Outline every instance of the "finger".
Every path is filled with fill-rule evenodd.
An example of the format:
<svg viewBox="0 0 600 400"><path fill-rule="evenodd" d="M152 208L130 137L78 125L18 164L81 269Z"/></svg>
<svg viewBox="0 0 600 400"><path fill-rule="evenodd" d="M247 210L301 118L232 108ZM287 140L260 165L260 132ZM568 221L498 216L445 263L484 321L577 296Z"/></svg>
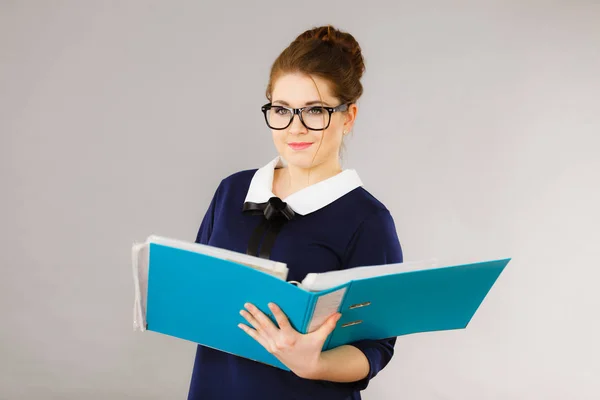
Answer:
<svg viewBox="0 0 600 400"><path fill-rule="evenodd" d="M274 316L280 329L285 330L293 329L287 317L283 312L277 305L273 303L269 303L269 305L268 305Z"/></svg>
<svg viewBox="0 0 600 400"><path fill-rule="evenodd" d="M240 314L255 328L252 330L255 334L254 338L266 349L271 352L274 347L274 338L272 337L262 329L262 327L254 317L248 312L244 310L240 310ZM238 325L243 325L242 323Z"/></svg>
<svg viewBox="0 0 600 400"><path fill-rule="evenodd" d="M271 337L276 337L274 336L278 333L278 329L275 325L270 318L267 317L264 313L251 303L246 303L245 307L248 311L254 318L258 326L257 328L261 330Z"/></svg>
<svg viewBox="0 0 600 400"><path fill-rule="evenodd" d="M252 314L251 314L245 310L240 310L240 314L254 329L258 331L262 330L262 328L259 322L254 318Z"/></svg>
<svg viewBox="0 0 600 400"><path fill-rule="evenodd" d="M266 339L259 334L256 330L251 328L244 324L241 323L237 325L240 328L260 344L266 349L269 350L268 343Z"/></svg>
<svg viewBox="0 0 600 400"><path fill-rule="evenodd" d="M314 333L315 333L320 336L324 340L332 333L335 328L337 323L341 317L341 313L338 312L329 317L323 325L317 329Z"/></svg>

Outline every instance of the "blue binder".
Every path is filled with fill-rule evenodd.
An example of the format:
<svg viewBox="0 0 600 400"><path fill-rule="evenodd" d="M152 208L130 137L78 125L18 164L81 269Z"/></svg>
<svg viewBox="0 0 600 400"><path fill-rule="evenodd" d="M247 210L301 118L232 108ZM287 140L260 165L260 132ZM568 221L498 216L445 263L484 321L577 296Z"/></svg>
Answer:
<svg viewBox="0 0 600 400"><path fill-rule="evenodd" d="M243 264L157 243L149 243L146 319L146 329L190 341L287 370L284 365L238 327L238 323L248 323L238 313L248 301L270 316L268 303L273 302L280 306L296 330L305 334L317 319L322 318L323 304L329 315L338 310L342 315L335 329L324 344L324 350L363 339L380 339L422 332L458 329L465 328L510 259L506 259L404 272L350 281L338 286L319 292L311 292L284 280ZM339 304L336 309L327 311L327 304Z"/></svg>

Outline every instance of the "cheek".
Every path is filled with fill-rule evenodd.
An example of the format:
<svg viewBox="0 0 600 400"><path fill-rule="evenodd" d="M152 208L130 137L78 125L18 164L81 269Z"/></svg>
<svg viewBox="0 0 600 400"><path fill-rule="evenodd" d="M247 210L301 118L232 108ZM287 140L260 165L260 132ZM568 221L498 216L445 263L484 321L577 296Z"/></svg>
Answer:
<svg viewBox="0 0 600 400"><path fill-rule="evenodd" d="M272 131L272 138L276 146L280 146L282 142L283 143L285 135L280 131Z"/></svg>
<svg viewBox="0 0 600 400"><path fill-rule="evenodd" d="M335 127L330 126L324 133L323 142L323 146L327 146L329 148L335 148L340 146L342 137L339 133L339 129Z"/></svg>

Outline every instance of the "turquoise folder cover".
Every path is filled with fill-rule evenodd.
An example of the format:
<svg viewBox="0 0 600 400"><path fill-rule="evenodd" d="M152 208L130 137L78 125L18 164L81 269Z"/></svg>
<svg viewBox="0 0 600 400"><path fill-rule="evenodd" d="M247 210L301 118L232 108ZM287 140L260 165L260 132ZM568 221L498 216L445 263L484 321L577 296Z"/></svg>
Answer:
<svg viewBox="0 0 600 400"><path fill-rule="evenodd" d="M247 323L239 313L248 301L270 316L268 303L273 302L280 306L296 330L307 333L320 298L325 301L325 296L340 296L341 303L337 309L343 315L324 346L324 350L363 339L380 339L422 332L465 328L510 259L506 259L406 272L357 280L321 292L311 292L281 279L242 264L151 242L149 249L149 259L146 316L146 329L190 341L287 370L283 364L238 327L238 323Z"/></svg>

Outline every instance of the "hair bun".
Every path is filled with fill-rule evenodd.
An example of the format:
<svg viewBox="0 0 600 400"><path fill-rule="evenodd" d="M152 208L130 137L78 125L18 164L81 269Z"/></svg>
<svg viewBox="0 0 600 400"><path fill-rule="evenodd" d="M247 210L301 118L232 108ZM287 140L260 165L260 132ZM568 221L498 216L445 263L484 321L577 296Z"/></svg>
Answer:
<svg viewBox="0 0 600 400"><path fill-rule="evenodd" d="M348 54L354 69L358 74L359 80L364 72L365 68L361 47L354 37L349 33L337 29L331 25L326 25L324 26L316 27L301 34L295 41L297 42L317 39L339 48Z"/></svg>
<svg viewBox="0 0 600 400"><path fill-rule="evenodd" d="M355 103L361 96L363 92L363 87L360 81L365 69L361 48L356 40L351 34L339 30L330 25L326 25L307 30L296 37L281 53L274 62L271 68L269 80L265 93L268 100L272 100L274 84L283 74L292 73L300 73L312 76L317 76L328 81L331 96L337 98L342 104Z"/></svg>

